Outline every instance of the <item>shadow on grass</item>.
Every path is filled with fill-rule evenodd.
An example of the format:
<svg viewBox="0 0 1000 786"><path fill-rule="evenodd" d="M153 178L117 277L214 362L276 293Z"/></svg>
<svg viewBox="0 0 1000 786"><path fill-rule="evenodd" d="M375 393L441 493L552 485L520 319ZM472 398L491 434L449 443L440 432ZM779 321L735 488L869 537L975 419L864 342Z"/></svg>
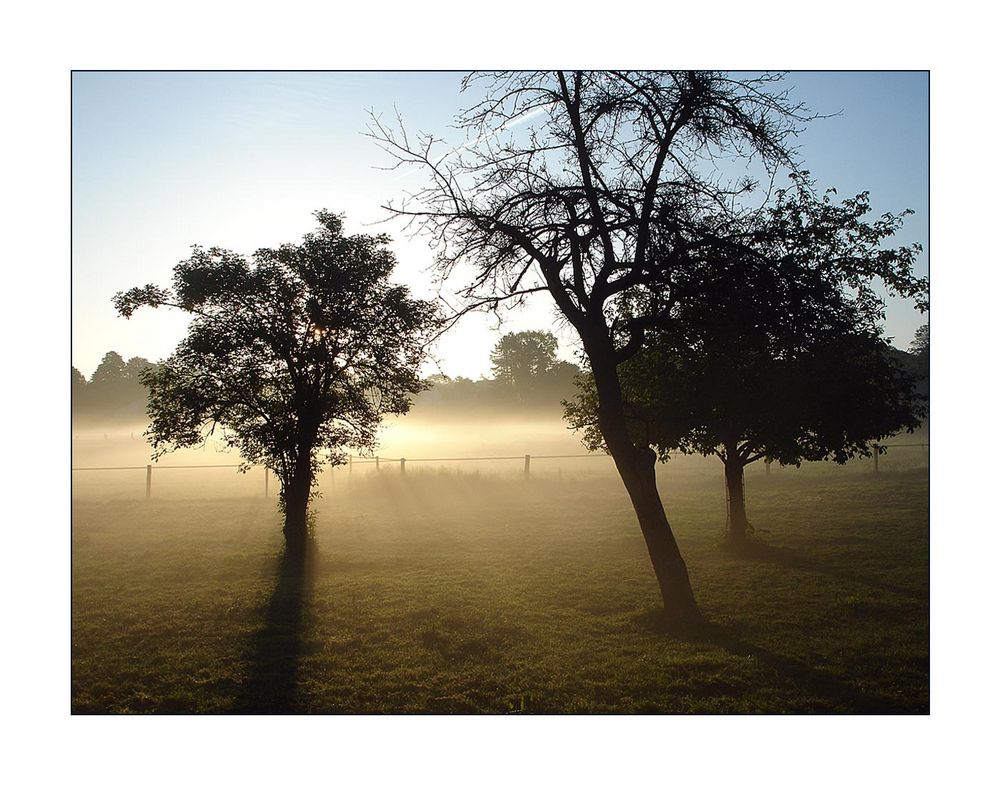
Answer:
<svg viewBox="0 0 1000 786"><path fill-rule="evenodd" d="M928 600L928 592L901 586L837 567L823 560L808 556L783 547L774 546L762 541L752 540L736 548L729 545L724 547L736 559L752 560L823 575L849 583L862 584L872 588L901 595L913 600L924 601Z"/></svg>
<svg viewBox="0 0 1000 786"><path fill-rule="evenodd" d="M806 702L814 704L813 710L820 713L889 714L913 714L927 711L908 703L899 701L890 697L868 694L833 674L817 669L798 659L769 651L745 640L731 628L705 620L679 627L668 623L662 609L652 609L635 617L636 624L652 633L669 636L688 643L717 646L738 658L754 658L761 664L797 686ZM810 711L796 706L792 712Z"/></svg>
<svg viewBox="0 0 1000 786"><path fill-rule="evenodd" d="M285 550L279 558L276 575L276 583L265 614L263 628L252 638L248 663L249 678L231 708L231 712L243 714L281 714L297 712L296 693L300 663L303 652L306 627L306 609L311 599L314 585L316 557L315 545L310 543L305 550Z"/></svg>

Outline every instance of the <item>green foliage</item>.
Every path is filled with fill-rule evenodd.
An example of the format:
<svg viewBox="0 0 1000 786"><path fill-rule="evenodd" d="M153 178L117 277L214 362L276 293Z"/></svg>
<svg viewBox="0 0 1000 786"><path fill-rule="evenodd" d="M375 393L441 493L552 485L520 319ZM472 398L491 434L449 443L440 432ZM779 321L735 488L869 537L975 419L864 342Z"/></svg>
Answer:
<svg viewBox="0 0 1000 786"><path fill-rule="evenodd" d="M141 374L149 390L149 430L155 458L173 449L198 445L211 433L240 452L247 464L263 463L276 473L284 491L305 466L313 474L321 450L326 462L343 463L346 449L371 450L382 415L408 411L411 395L425 387L416 375L436 313L430 303L410 298L407 288L388 283L395 261L386 235L343 235L341 217L320 210L318 232L306 235L300 244L256 251L250 259L224 249L195 247L190 258L176 265L172 288L149 285L116 295L115 306L126 319L139 307L173 306L193 315L187 336L165 362Z"/></svg>
<svg viewBox="0 0 1000 786"><path fill-rule="evenodd" d="M739 242L675 273L675 304L667 318L648 328L641 351L618 367L633 441L655 447L664 461L671 450L713 454L745 464L763 457L793 465L805 460L831 459L841 463L856 455L870 455L870 443L918 425L926 413L913 382L880 334L884 306L874 286L876 279L898 294L916 299L918 308L926 308L926 281L912 275L913 258L919 247L883 248L883 241L899 228L902 217L887 215L867 224L868 202L866 193L835 206L828 193L817 199L810 195L806 178L797 178L798 189L779 192L771 208ZM566 416L592 450L604 445L598 422L598 401L593 379L583 378L579 397L566 405ZM627 306L634 314L648 313L644 300L635 297Z"/></svg>

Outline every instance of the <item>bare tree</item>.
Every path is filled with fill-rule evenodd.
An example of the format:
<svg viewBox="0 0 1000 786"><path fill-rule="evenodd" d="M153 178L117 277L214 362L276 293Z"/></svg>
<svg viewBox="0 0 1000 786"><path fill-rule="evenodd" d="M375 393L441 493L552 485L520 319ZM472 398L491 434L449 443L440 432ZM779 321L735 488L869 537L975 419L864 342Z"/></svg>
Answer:
<svg viewBox="0 0 1000 786"><path fill-rule="evenodd" d="M594 375L600 430L633 504L651 558L668 619L676 623L697 619L698 611L686 569L655 485L655 451L629 437L618 367L641 348L646 330L665 327L681 292L675 285L675 273L683 266L702 263L720 246L741 242L757 185L750 172L768 184L782 168L795 169L790 140L808 117L801 106L792 103L777 74L743 78L713 72L589 72L477 73L465 79L462 90L481 91L482 98L457 119L466 142L450 149L432 135L409 136L401 121L391 125L373 115L368 133L395 158L394 167L419 166L429 178L422 187L388 208L431 236L443 279L470 263L475 276L459 290L464 302L454 315L519 303L531 293L547 292L577 333Z"/></svg>

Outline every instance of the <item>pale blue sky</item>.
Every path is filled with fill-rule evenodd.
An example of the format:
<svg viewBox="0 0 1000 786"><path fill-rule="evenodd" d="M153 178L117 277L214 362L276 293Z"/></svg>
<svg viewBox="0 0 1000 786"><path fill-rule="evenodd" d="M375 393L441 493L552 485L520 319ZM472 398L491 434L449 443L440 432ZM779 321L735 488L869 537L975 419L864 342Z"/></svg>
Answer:
<svg viewBox="0 0 1000 786"><path fill-rule="evenodd" d="M73 364L89 376L107 350L159 359L167 355L183 334L185 318L163 311L141 312L129 322L116 317L110 301L116 291L148 282L168 283L173 265L187 256L191 244L226 246L248 254L258 247L295 241L312 228L311 212L321 207L347 214L349 231L389 231L399 260L398 277L423 295L432 294L426 270L432 258L424 240L404 237L401 225L368 226L385 217L379 206L408 187L407 179L374 168L387 163L386 155L362 135L369 107L391 115L397 108L408 126L447 136L450 120L469 100L458 91L459 73L78 73L73 76ZM924 73L807 72L790 74L786 82L814 111L841 115L813 123L799 139L803 160L822 186L835 186L843 197L868 189L876 212L915 209L899 241L928 243L928 76ZM443 372L475 377L489 372L488 353L500 334L486 317L470 317L466 324L442 342L437 351ZM886 332L905 348L923 318L906 303L891 303ZM531 307L513 315L500 331L552 328L553 318L548 300L539 297ZM560 354L572 360L573 347L564 339ZM926 272L926 252L920 270Z"/></svg>

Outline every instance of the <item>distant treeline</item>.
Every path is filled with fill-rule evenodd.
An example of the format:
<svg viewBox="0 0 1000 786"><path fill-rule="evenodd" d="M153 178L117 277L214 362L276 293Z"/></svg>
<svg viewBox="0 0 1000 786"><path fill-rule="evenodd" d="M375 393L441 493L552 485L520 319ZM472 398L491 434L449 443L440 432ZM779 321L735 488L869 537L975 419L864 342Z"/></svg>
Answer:
<svg viewBox="0 0 1000 786"><path fill-rule="evenodd" d="M930 349L929 324L925 324L917 328L908 352L895 350L894 355L901 365L914 378L916 391L926 399L929 399L930 358Z"/></svg>
<svg viewBox="0 0 1000 786"><path fill-rule="evenodd" d="M118 421L125 422L146 419L147 392L140 380L142 370L156 365L144 358L136 356L126 362L118 352L110 351L105 356L88 381L76 367L72 368L71 394L72 398L72 413L75 425L91 421Z"/></svg>
<svg viewBox="0 0 1000 786"><path fill-rule="evenodd" d="M562 415L561 402L575 397L577 390L574 381L580 369L577 365L556 359L557 340L550 332L524 331L503 336L491 353L493 377L476 380L439 374L428 377L429 388L416 396L412 413L437 415L542 413ZM72 368L72 404L74 420L79 424L91 421L133 421L145 419L147 393L139 378L141 371L155 365L141 356L126 361L116 352L108 352L89 380L76 368ZM926 325L919 329L909 352L894 350L894 356L914 378L917 391L926 396L929 389L929 332Z"/></svg>
<svg viewBox="0 0 1000 786"><path fill-rule="evenodd" d="M561 414L561 400L572 398L576 391L574 380L580 370L575 364L556 359L557 340L550 332L526 331L503 336L491 353L493 377L474 380L460 376L452 378L440 373L426 378L431 387L417 395L414 401L413 414L519 413L532 412ZM147 392L140 379L141 371L156 365L143 357L135 357L126 362L118 352L107 353L89 380L76 368L72 368L72 408L75 423L116 421L125 422L146 419Z"/></svg>
<svg viewBox="0 0 1000 786"><path fill-rule="evenodd" d="M559 362L552 368L531 377L528 385L512 383L508 380L493 378L483 378L475 380L460 376L453 378L443 375L434 375L428 378L431 387L419 394L414 401L413 414L463 414L473 412L490 413L542 412L561 414L561 402L574 396L576 391L574 380L580 369L572 363Z"/></svg>

